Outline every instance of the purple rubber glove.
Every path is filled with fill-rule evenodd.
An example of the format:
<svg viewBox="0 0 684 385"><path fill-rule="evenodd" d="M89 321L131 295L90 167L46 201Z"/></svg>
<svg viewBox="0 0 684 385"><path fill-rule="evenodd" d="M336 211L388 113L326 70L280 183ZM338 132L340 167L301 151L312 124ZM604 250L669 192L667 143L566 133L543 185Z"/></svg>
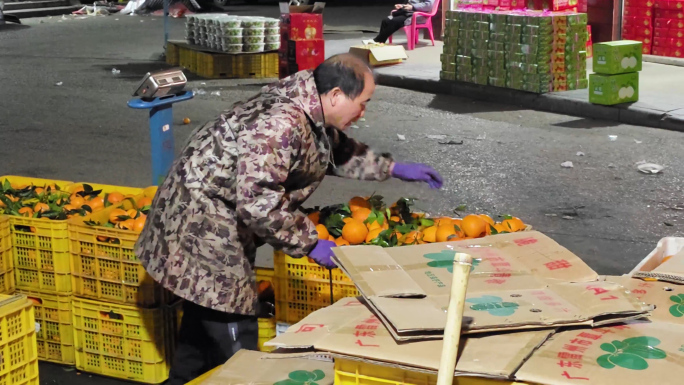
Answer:
<svg viewBox="0 0 684 385"><path fill-rule="evenodd" d="M333 262L332 258L334 254L331 249L337 246L335 242L326 240L318 240L318 241L313 250L309 254L308 256L320 265L329 269L335 268L338 266Z"/></svg>
<svg viewBox="0 0 684 385"><path fill-rule="evenodd" d="M391 173L393 177L406 181L422 181L427 183L433 189L442 187L443 183L442 178L436 170L429 166L424 164L414 163L410 164L406 163L394 163Z"/></svg>

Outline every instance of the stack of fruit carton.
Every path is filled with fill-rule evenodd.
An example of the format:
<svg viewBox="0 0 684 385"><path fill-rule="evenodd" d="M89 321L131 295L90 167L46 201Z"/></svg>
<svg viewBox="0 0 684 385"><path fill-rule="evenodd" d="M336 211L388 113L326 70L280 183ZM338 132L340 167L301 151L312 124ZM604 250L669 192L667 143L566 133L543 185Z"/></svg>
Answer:
<svg viewBox="0 0 684 385"><path fill-rule="evenodd" d="M622 38L627 40L642 41L642 54L650 54L652 50L654 33L653 35L655 8L655 0L625 0L625 4L623 14Z"/></svg>
<svg viewBox="0 0 684 385"><path fill-rule="evenodd" d="M625 40L594 44L593 68L596 73L590 75L589 82L589 101L594 104L611 105L638 101L639 91L639 72L642 68L642 42Z"/></svg>
<svg viewBox="0 0 684 385"><path fill-rule="evenodd" d="M684 0L654 0L655 18L654 24L653 55L675 57L684 57Z"/></svg>
<svg viewBox="0 0 684 385"><path fill-rule="evenodd" d="M323 22L322 13L312 13L314 8L302 7L290 7L287 12L281 12L280 27L281 42L279 52L279 77L283 78L303 70L314 69L325 60L325 46L323 38Z"/></svg>
<svg viewBox="0 0 684 385"><path fill-rule="evenodd" d="M586 69L586 46L588 38L586 13L510 11L484 12L468 10L459 10L448 13L444 51L441 57L442 63L441 79L454 80L541 93L587 88Z"/></svg>

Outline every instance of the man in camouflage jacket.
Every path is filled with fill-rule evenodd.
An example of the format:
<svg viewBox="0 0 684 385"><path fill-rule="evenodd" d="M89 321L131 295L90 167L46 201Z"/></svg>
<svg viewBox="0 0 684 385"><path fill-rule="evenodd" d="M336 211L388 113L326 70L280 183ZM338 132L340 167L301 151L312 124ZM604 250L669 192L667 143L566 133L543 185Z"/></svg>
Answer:
<svg viewBox="0 0 684 385"><path fill-rule="evenodd" d="M329 59L314 71L303 71L262 89L261 93L245 102L240 102L194 132L155 196L148 219L136 245L136 253L150 275L168 290L186 300L176 355L171 371L169 384L184 383L224 362L239 348L256 349L258 330L255 316L257 299L254 265L257 245L265 242L293 257L309 256L325 267L335 267L331 259L334 242L319 240L314 225L299 208L316 189L326 174L361 180L385 180L393 176L404 180L425 181L433 187L440 187L442 182L436 171L424 165L395 163L389 154L380 154L346 135L342 131L364 115L366 105L374 91L375 85L371 70L360 60L345 54Z"/></svg>

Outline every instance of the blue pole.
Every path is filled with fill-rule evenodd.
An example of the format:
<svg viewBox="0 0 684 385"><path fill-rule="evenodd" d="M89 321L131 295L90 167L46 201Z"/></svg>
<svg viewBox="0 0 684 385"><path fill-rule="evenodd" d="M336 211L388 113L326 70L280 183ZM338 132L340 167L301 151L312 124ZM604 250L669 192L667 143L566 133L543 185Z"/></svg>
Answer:
<svg viewBox="0 0 684 385"><path fill-rule="evenodd" d="M128 106L135 109L149 109L149 121L150 139L152 163L152 185L161 185L169 171L174 160L173 114L173 103L184 101L193 98L193 93L190 91L185 91L177 95L166 96L149 100L144 100L137 98L129 101Z"/></svg>

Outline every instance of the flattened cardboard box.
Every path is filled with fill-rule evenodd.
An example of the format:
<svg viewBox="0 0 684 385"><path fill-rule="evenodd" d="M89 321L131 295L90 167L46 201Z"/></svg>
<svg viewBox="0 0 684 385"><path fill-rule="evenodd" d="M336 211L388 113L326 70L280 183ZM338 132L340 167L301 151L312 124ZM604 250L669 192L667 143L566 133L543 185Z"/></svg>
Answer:
<svg viewBox="0 0 684 385"><path fill-rule="evenodd" d="M684 238L672 237L668 237L660 240L654 250L631 271L630 276L641 278L648 278L671 282L679 284L684 284Z"/></svg>
<svg viewBox="0 0 684 385"><path fill-rule="evenodd" d="M475 260L471 272L466 301L463 334L573 325L590 325L595 326L627 320L647 314L650 308L615 283L597 281L598 275L576 256L540 232L531 231L522 233L501 234L473 240L391 248L372 246L353 246L334 249L337 263L353 281L396 339L401 341L429 338L442 338L452 277L452 262L456 251L471 254Z"/></svg>
<svg viewBox="0 0 684 385"><path fill-rule="evenodd" d="M313 383L320 385L332 385L334 381L334 366L332 362L319 359L314 355L308 354L274 354L245 350L240 350L220 368L200 384L211 385L256 385L260 384L269 385L285 385Z"/></svg>
<svg viewBox="0 0 684 385"><path fill-rule="evenodd" d="M673 284L668 282L650 281L624 276L605 276L601 279L617 283L623 286L642 301L655 307L651 315L648 319L653 322L664 322L676 324L684 326L684 285Z"/></svg>
<svg viewBox="0 0 684 385"><path fill-rule="evenodd" d="M333 305L315 312L264 345L285 349L314 349L318 351L329 352L343 357L366 361L374 364L401 368L434 374L438 371L442 347L442 340L417 341L408 343L398 343L379 320L359 298L344 298ZM462 338L458 362L455 375L476 375L502 379L509 378L531 353L546 340L553 330L542 330L499 334L470 336Z"/></svg>

